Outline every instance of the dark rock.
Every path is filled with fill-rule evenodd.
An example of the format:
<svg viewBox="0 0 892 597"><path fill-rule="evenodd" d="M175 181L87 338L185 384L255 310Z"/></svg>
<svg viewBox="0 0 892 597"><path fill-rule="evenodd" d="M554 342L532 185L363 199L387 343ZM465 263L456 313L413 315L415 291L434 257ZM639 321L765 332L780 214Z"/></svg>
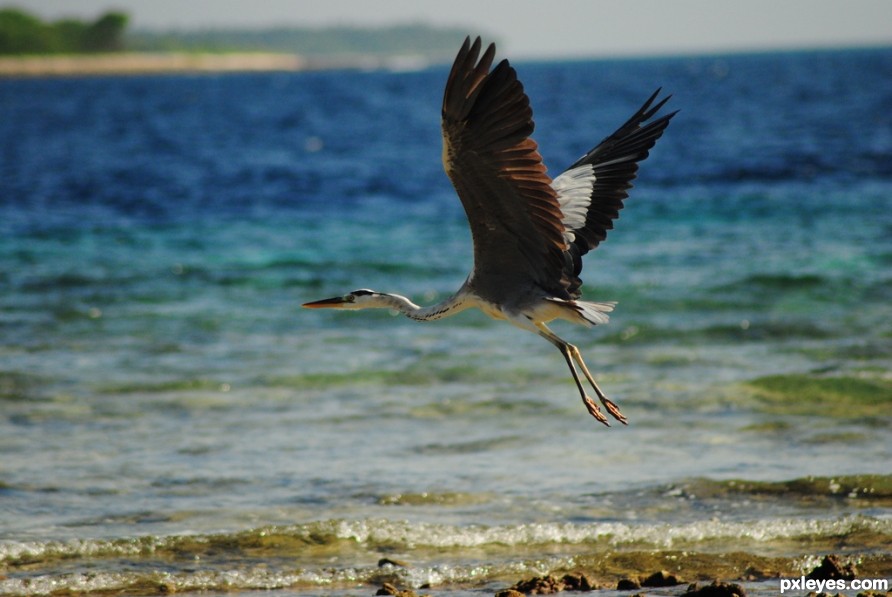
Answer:
<svg viewBox="0 0 892 597"><path fill-rule="evenodd" d="M571 591L592 591L598 588L597 584L593 582L583 573L572 573L564 576L562 579L564 586L564 590Z"/></svg>
<svg viewBox="0 0 892 597"><path fill-rule="evenodd" d="M775 578L776 574L767 572L759 567L749 566L741 577L741 580L750 581L758 581L767 580L771 578Z"/></svg>
<svg viewBox="0 0 892 597"><path fill-rule="evenodd" d="M852 580L857 576L857 572L852 564L842 564L838 556L831 554L824 557L820 565L815 568L805 576L808 579L825 580L833 580L837 579Z"/></svg>
<svg viewBox="0 0 892 597"><path fill-rule="evenodd" d="M617 586L617 590L622 591L636 590L642 587L637 580L625 578L618 581Z"/></svg>
<svg viewBox="0 0 892 597"><path fill-rule="evenodd" d="M510 589L526 594L551 594L564 590L564 584L562 580L551 575L547 575L542 577L536 577L526 580L519 581Z"/></svg>
<svg viewBox="0 0 892 597"><path fill-rule="evenodd" d="M641 581L641 587L667 587L682 584L682 580L664 570L653 574Z"/></svg>
<svg viewBox="0 0 892 597"><path fill-rule="evenodd" d="M497 593L497 597L516 597L515 594L540 595L557 593L563 591L592 591L600 587L583 573L570 573L560 578L550 575L520 581L505 591Z"/></svg>
<svg viewBox="0 0 892 597"><path fill-rule="evenodd" d="M696 583L692 583L682 597L746 597L745 590L740 585L732 583L726 583L718 581L714 581L709 585L699 587Z"/></svg>
<svg viewBox="0 0 892 597"><path fill-rule="evenodd" d="M416 597L416 593L410 589L401 590L390 583L385 582L375 595L385 596L402 597Z"/></svg>
<svg viewBox="0 0 892 597"><path fill-rule="evenodd" d="M511 588L505 589L496 593L494 597L525 597L523 593Z"/></svg>

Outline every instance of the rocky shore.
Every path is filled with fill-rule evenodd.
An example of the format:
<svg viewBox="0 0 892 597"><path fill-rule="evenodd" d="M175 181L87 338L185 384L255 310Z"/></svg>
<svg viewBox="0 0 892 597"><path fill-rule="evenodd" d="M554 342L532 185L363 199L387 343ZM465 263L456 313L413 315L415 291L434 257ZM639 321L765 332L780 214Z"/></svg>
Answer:
<svg viewBox="0 0 892 597"><path fill-rule="evenodd" d="M747 581L762 581L774 579L781 585L782 579L789 578L787 574L775 575L777 571L769 574L749 572L735 582L720 580L705 581L701 578L689 582L678 575L665 570L660 570L648 575L627 575L616 581L601 582L585 572L574 572L561 575L550 574L521 580L506 588L495 593L495 597L525 597L529 595L548 595L565 592L629 591L630 597L645 597L649 588L671 588L687 585L673 593L682 597L747 597L747 591L740 583ZM860 575L854 564L833 553L824 557L819 565L815 567L806 575L801 576L802 581L811 580L816 585L825 586L826 581L851 581ZM384 582L376 594L395 597L431 597L427 593L399 587L391 582ZM855 597L892 597L892 591L862 591ZM808 593L808 597L830 597L828 593L812 591ZM398 561L397 566L408 565ZM836 597L845 597L839 592ZM392 560L381 560L391 564Z"/></svg>

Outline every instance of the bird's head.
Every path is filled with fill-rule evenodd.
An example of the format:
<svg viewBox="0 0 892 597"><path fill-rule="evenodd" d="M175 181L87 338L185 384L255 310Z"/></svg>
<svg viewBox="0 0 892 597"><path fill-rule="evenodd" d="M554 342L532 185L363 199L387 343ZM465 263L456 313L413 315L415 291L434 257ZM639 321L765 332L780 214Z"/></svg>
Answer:
<svg viewBox="0 0 892 597"><path fill-rule="evenodd" d="M342 296L329 298L305 303L301 306L308 308L361 309L390 306L386 303L382 300L386 295L367 289L359 289Z"/></svg>

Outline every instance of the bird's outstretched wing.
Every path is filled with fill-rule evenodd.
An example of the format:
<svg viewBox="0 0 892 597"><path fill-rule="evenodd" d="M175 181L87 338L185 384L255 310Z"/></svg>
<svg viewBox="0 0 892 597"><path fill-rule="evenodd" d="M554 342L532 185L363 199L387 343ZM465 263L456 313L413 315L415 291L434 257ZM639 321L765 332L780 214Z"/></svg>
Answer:
<svg viewBox="0 0 892 597"><path fill-rule="evenodd" d="M573 164L553 181L552 186L556 190L562 211L567 243L565 273L569 281L568 291L574 298L578 298L581 281L582 256L599 245L606 237L607 231L613 228L613 221L617 218L638 171L638 163L648 157L649 151L661 136L672 118L678 112L673 112L647 123L672 96L667 97L653 105L659 93L659 88L627 122Z"/></svg>
<svg viewBox="0 0 892 597"><path fill-rule="evenodd" d="M536 144L530 137L534 127L529 101L512 67L504 59L490 71L496 48L492 43L481 56L481 41L479 37L473 43L467 38L456 58L447 81L442 109L443 165L461 200L470 224L474 247L474 269L468 283L482 298L501 304L509 304L520 299L524 289L534 290L538 287L556 297L569 299L564 271L565 253L568 247L556 191L552 186Z"/></svg>

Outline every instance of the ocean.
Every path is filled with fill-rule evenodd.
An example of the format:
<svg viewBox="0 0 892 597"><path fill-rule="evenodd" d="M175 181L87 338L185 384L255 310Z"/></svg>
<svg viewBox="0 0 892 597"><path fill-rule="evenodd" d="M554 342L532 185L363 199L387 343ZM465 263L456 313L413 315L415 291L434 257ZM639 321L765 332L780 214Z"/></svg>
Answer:
<svg viewBox="0 0 892 597"><path fill-rule="evenodd" d="M534 106L537 143L554 176L625 121L658 86L673 97L665 109L680 111L641 169L615 230L584 262L585 299L618 302L609 324L588 329L555 323L556 332L579 347L600 384L630 420L605 429L586 413L559 352L542 339L473 311L425 325L382 311L351 313L300 309L301 303L364 288L406 294L421 305L440 300L458 289L472 266L470 238L463 210L442 168L439 114L447 65L415 70L0 79L0 595L227 593L273 590L273 595L373 595L383 583L444 597L487 596L531 577L583 572L609 597L626 594L616 583L666 570L682 584L642 590L647 595L682 595L689 582L735 581L751 596L778 595L781 578L800 578L831 553L856 566L859 579L892 579L892 85L892 48L617 60L514 63Z"/></svg>

